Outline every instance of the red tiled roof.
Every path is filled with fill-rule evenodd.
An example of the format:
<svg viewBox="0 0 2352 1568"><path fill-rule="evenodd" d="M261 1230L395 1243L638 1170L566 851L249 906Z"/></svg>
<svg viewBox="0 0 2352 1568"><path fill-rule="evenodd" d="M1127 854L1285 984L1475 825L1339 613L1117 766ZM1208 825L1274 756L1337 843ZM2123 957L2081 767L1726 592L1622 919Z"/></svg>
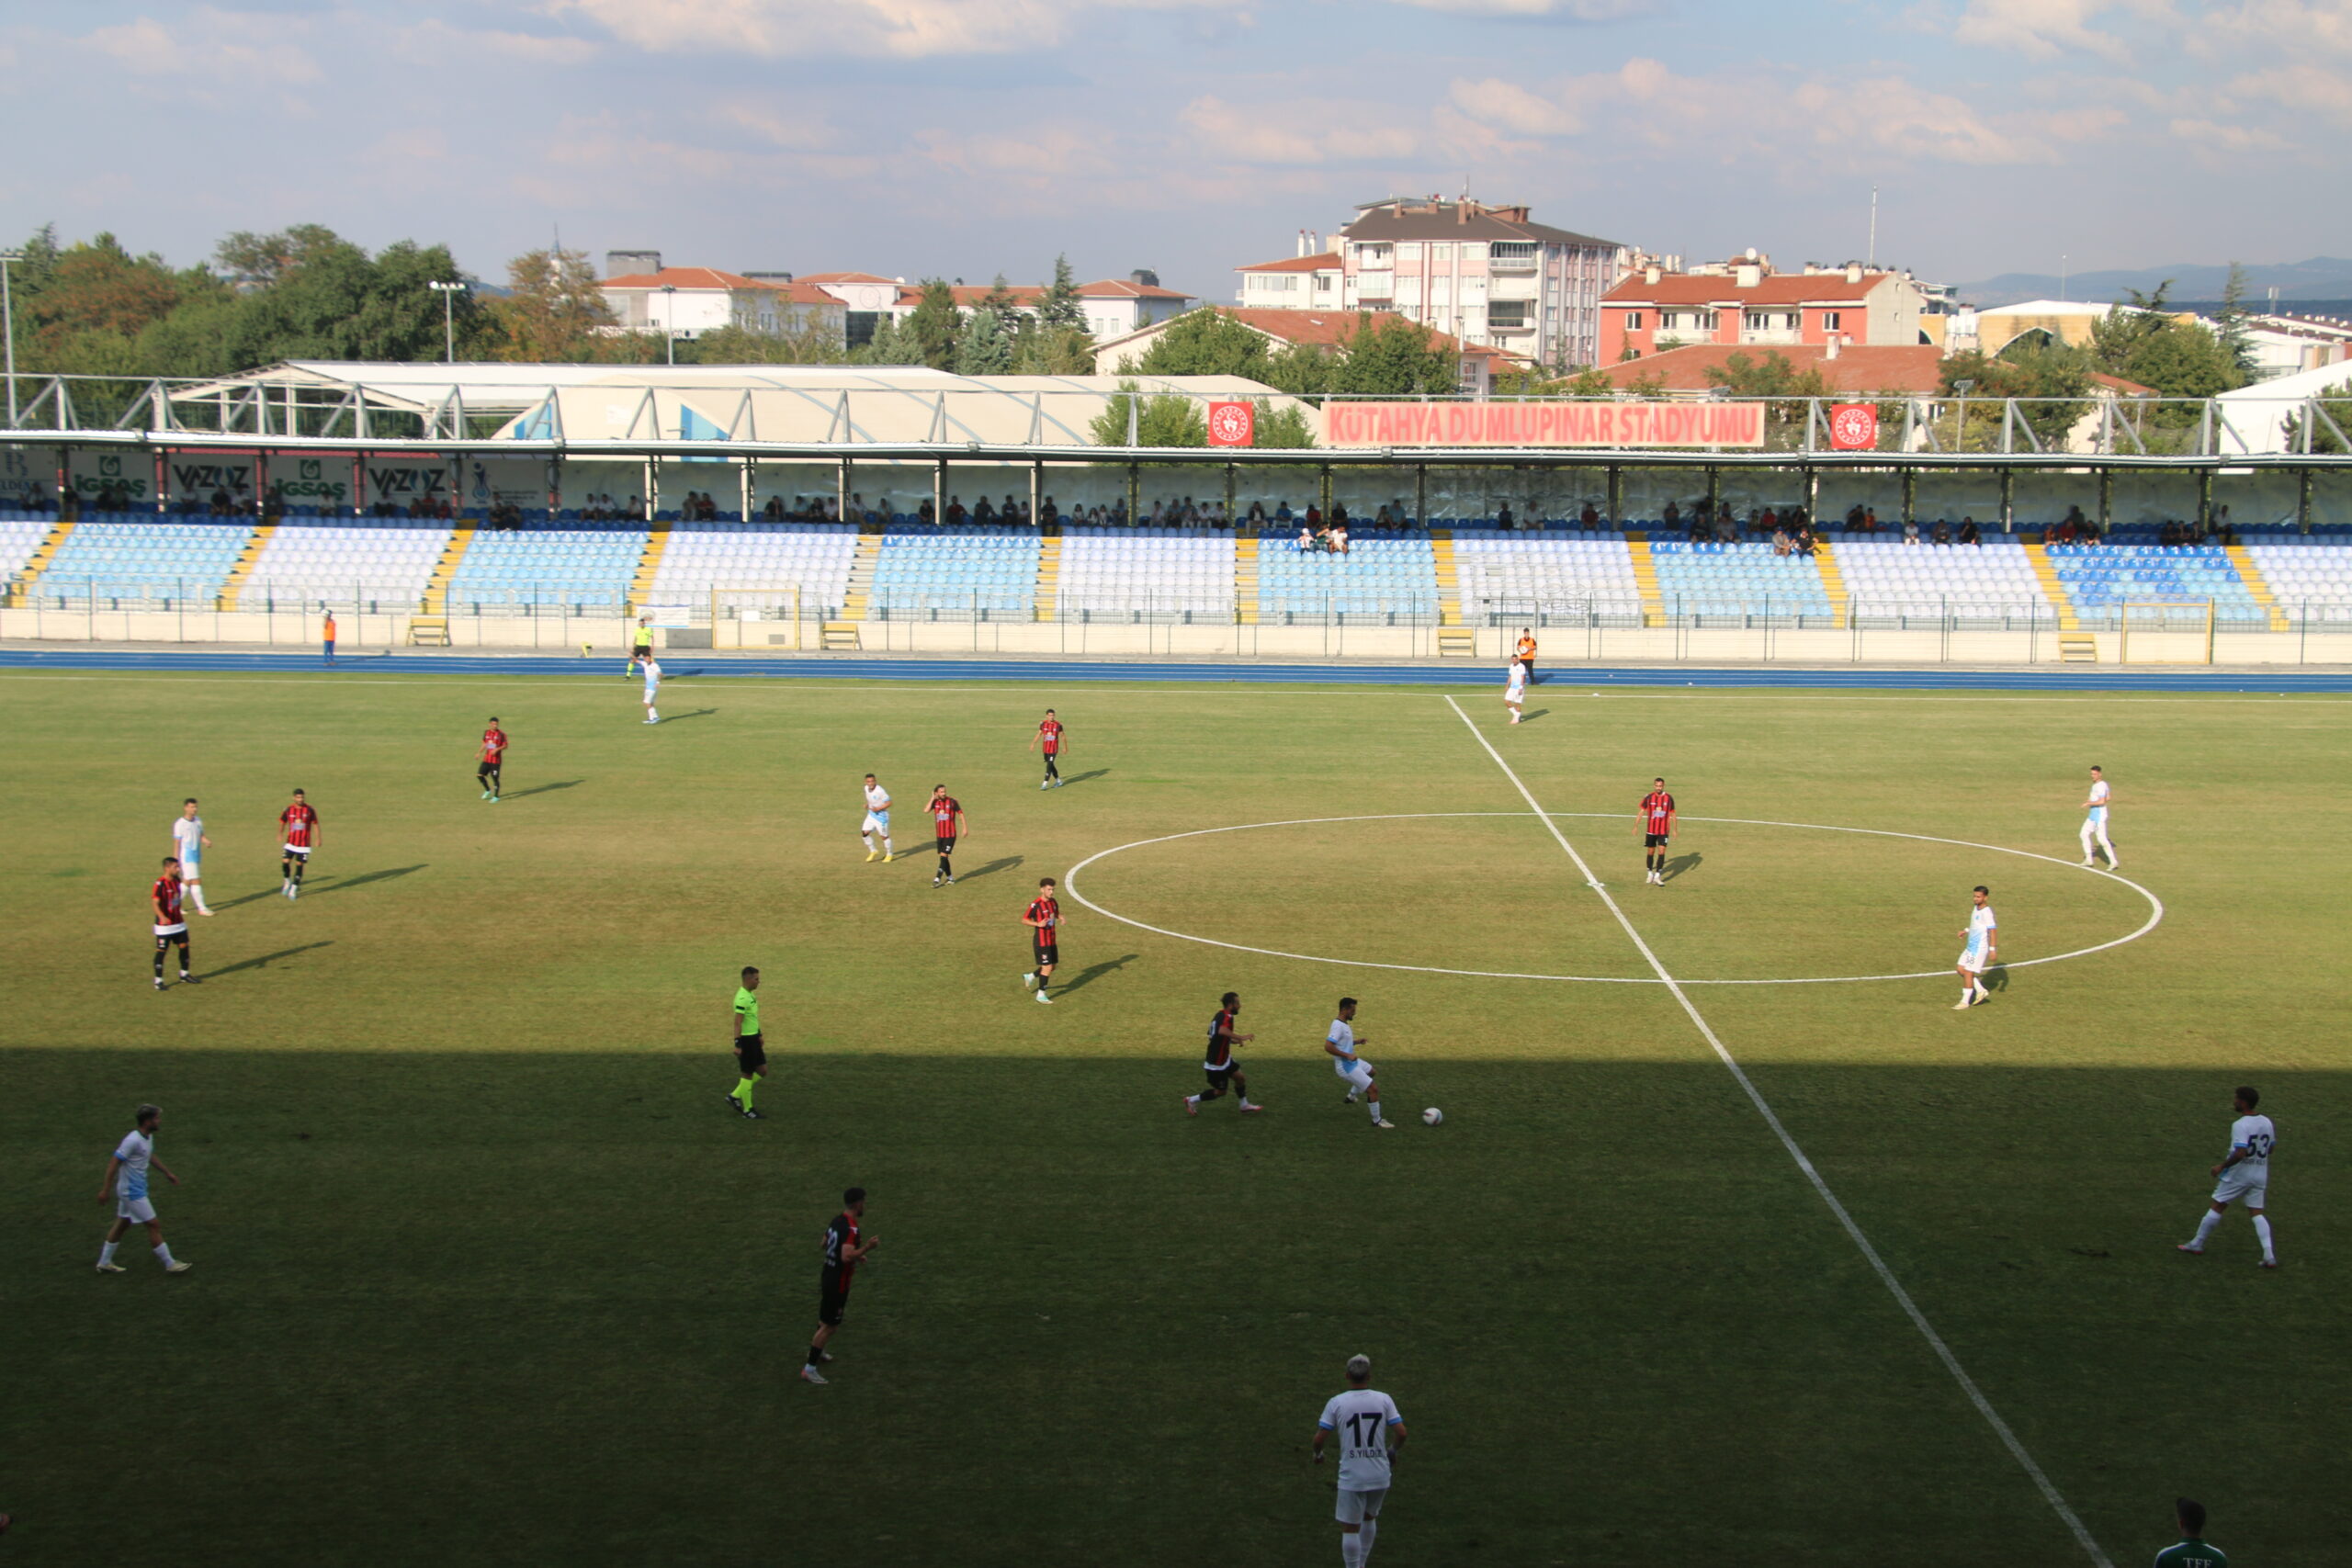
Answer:
<svg viewBox="0 0 2352 1568"><path fill-rule="evenodd" d="M1818 369L1832 393L1901 392L1928 396L1939 390L1941 350L1933 344L1845 347L1832 359L1823 344L1749 345L1709 344L1690 345L1606 367L1601 372L1618 388L1630 389L1637 380L1662 380L1668 391L1698 393L1715 387L1705 372L1724 367L1733 355L1745 355L1751 365L1761 365L1769 355L1779 355L1797 371Z"/></svg>
<svg viewBox="0 0 2352 1568"><path fill-rule="evenodd" d="M1762 277L1757 285L1743 289L1734 278L1715 276L1668 275L1653 285L1637 274L1618 284L1602 298L1604 306L1794 306L1816 302L1832 303L1858 301L1895 274L1865 273L1859 282L1849 283L1842 273L1772 275Z"/></svg>
<svg viewBox="0 0 2352 1568"><path fill-rule="evenodd" d="M657 273L620 276L602 280L600 287L606 289L659 289L668 286L683 289L713 290L771 289L787 287L779 283L754 279L718 269L700 267L665 267Z"/></svg>
<svg viewBox="0 0 2352 1568"><path fill-rule="evenodd" d="M1281 273L1339 270L1342 265L1341 257L1336 253L1325 253L1314 255L1287 258L1276 261L1237 267L1236 271L1247 273Z"/></svg>
<svg viewBox="0 0 2352 1568"><path fill-rule="evenodd" d="M2156 389L2124 378L2102 373L2094 372L2088 377L2091 381L2107 389L2117 395L2137 397L2156 395Z"/></svg>
<svg viewBox="0 0 2352 1568"><path fill-rule="evenodd" d="M1130 280L1106 279L1080 286L1079 289L1080 296L1087 298L1127 298L1185 300L1193 298L1190 295L1159 287L1136 284Z"/></svg>
<svg viewBox="0 0 2352 1568"><path fill-rule="evenodd" d="M897 279L862 272L844 271L816 274L799 275L795 281L815 285L832 284L867 284L896 285Z"/></svg>

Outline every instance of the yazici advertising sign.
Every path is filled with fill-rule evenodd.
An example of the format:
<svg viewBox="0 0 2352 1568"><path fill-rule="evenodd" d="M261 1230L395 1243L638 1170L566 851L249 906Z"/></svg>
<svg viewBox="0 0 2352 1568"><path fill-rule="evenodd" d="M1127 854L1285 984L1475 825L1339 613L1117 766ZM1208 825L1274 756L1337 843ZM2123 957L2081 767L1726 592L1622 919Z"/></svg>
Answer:
<svg viewBox="0 0 2352 1568"><path fill-rule="evenodd" d="M1765 439L1765 404L1669 401L1511 402L1439 401L1379 403L1334 402L1325 405L1325 445L1336 447L1385 446L1575 448L1645 447L1761 447Z"/></svg>

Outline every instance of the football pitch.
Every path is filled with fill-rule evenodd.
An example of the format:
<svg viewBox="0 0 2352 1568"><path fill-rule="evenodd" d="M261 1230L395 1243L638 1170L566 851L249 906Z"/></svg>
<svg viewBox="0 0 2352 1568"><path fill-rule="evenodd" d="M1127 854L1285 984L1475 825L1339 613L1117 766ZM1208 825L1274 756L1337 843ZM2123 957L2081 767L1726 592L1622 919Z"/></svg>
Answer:
<svg viewBox="0 0 2352 1568"><path fill-rule="evenodd" d="M2171 1500L2197 1496L2238 1563L2352 1562L2341 1494L2352 1406L2342 1311L2352 1240L2344 958L2352 931L2352 705L2324 696L1590 690L1555 674L1510 728L1494 688L671 681L655 728L613 676L402 677L283 674L0 674L10 852L0 863L1 1496L12 1563L1219 1564L1329 1562L1332 1470L1307 1462L1315 1416L1360 1350L1410 1426L1375 1560L1425 1565L2127 1563L2171 1541ZM119 1277L95 1274L106 1158L142 1100L164 1106L158 1210L188 1275L167 1279L134 1231ZM2234 1210L2203 1257L2185 1257L2243 1081L2278 1122L2273 1273ZM192 988L150 989L147 895L181 798L195 795L211 835ZM820 1233L855 1182L873 1237L823 1388L796 1381L815 1320ZM764 971L765 1121L731 1114L730 999L741 965ZM1255 1117L1225 1099L1186 1117L1208 1021L1234 989ZM1344 992L1396 1129L1345 1106L1320 1042ZM1064 878L1061 989L1034 1005L1022 913L1041 875ZM2001 918L1992 1002L1962 1013L1951 965L1977 882ZM298 786L320 810L324 840L300 901L277 897L277 813ZM1634 805L1661 773L1683 814L1665 886L1645 886ZM2089 765L2113 780L2120 876L2075 863ZM934 888L924 796L944 783L969 816L953 887ZM868 863L857 837L866 771L895 796L896 861ZM1063 789L1042 791L1029 738L1048 704L1070 728ZM493 714L514 739L499 804L473 784L475 739Z"/></svg>

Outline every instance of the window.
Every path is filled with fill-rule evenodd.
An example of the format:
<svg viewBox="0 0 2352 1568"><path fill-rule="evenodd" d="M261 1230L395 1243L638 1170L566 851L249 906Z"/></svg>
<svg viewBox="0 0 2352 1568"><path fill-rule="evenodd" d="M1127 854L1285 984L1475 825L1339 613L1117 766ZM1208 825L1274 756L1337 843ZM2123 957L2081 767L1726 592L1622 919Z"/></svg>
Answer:
<svg viewBox="0 0 2352 1568"><path fill-rule="evenodd" d="M1298 287L1298 274L1274 274L1261 276L1254 280L1263 291L1277 293L1295 292Z"/></svg>
<svg viewBox="0 0 2352 1568"><path fill-rule="evenodd" d="M1487 306L1487 318L1489 325L1498 330L1524 329L1530 325L1527 303L1522 301L1495 301Z"/></svg>
<svg viewBox="0 0 2352 1568"><path fill-rule="evenodd" d="M1386 243L1362 243L1353 247L1359 266L1389 266L1393 260L1393 246Z"/></svg>
<svg viewBox="0 0 2352 1568"><path fill-rule="evenodd" d="M1396 254L1398 261L1418 261L1421 259L1423 248L1421 243L1398 243L1396 247Z"/></svg>
<svg viewBox="0 0 2352 1568"><path fill-rule="evenodd" d="M1644 313L1635 310L1624 312L1623 330L1630 332L1637 332L1644 329Z"/></svg>
<svg viewBox="0 0 2352 1568"><path fill-rule="evenodd" d="M1328 291L1333 287L1334 281L1332 275L1326 273L1319 273L1315 276L1314 284L1315 290L1319 293Z"/></svg>
<svg viewBox="0 0 2352 1568"><path fill-rule="evenodd" d="M1449 263L1454 258L1454 243L1451 242L1439 242L1430 243L1430 258L1433 262Z"/></svg>
<svg viewBox="0 0 2352 1568"><path fill-rule="evenodd" d="M1831 310L1823 312L1821 323L1825 331L1834 332L1841 330L1841 315L1839 311Z"/></svg>

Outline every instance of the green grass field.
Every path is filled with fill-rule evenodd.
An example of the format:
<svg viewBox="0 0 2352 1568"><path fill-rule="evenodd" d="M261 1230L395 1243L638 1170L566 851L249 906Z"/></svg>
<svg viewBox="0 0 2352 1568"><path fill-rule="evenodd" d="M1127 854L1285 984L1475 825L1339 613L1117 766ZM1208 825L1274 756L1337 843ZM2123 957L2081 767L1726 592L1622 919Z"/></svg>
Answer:
<svg viewBox="0 0 2352 1568"><path fill-rule="evenodd" d="M1142 844L1089 864L1078 891L1132 920L1242 946L1408 966L1645 980L1642 956L1444 698L1429 691L673 681L656 729L618 679L0 675L11 852L0 863L0 1494L10 1563L1268 1564L1332 1561L1329 1480L1306 1445L1347 1354L1368 1350L1413 1430L1376 1555L1382 1564L2068 1564L2091 1561L1939 1360L1664 987L1304 963L1152 934L1067 899L1062 1000L1030 1002L1021 910L1038 878L1131 842L1232 824L1302 823ZM1948 972L1972 883L1991 884L2011 962L2126 937L2149 912L2132 888L2068 865L1926 840L1958 839L2073 860L2086 766L2109 768L2124 874L2164 899L2158 929L2112 951L2008 972L1990 1007L1955 1014L1956 981L1690 986L1688 994L2088 1531L2119 1563L2146 1560L2187 1492L2238 1564L2352 1562L2340 1494L2352 1399L2342 1326L2352 1193L2342 978L2352 922L2352 707L2330 699L1585 690L1551 683L1512 730L1490 691L1463 704L1597 871L1669 972L1691 981ZM2244 1080L2280 1123L2271 1207L2286 1268L2265 1274L2239 1213L2203 1258L2182 1258ZM134 1235L121 1277L94 1275L107 1154L141 1099L164 1105L159 1209L189 1275L166 1279ZM194 989L151 992L144 897L180 797L194 794L212 835ZM869 1187L876 1261L859 1278L828 1388L794 1380L814 1319L819 1234L849 1182ZM1241 991L1257 1117L1180 1107L1224 989ZM756 1124L722 1107L734 971L761 964L772 1067ZM1398 1130L1344 1109L1318 1043L1344 989ZM277 898L276 812L297 785L321 808L326 839L301 901ZM1644 887L1632 806L1664 773L1687 818L1669 886ZM944 782L970 813L956 887L933 891L920 801ZM855 835L868 768L897 795L899 860L865 864ZM1041 794L1027 736L1047 702L1070 724L1069 787ZM471 746L492 712L514 737L504 803L478 800Z"/></svg>

